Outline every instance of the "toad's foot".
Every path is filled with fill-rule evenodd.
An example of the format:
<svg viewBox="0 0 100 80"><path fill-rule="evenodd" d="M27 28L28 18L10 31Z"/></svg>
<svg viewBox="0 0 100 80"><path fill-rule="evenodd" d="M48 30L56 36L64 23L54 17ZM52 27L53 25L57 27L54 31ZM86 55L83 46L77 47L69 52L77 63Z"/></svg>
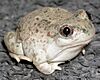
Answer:
<svg viewBox="0 0 100 80"><path fill-rule="evenodd" d="M62 70L60 69L62 68L57 65L61 63L51 63L49 64L46 62L41 64L37 66L36 66L40 72L44 73L45 74L50 74L54 72L56 70Z"/></svg>

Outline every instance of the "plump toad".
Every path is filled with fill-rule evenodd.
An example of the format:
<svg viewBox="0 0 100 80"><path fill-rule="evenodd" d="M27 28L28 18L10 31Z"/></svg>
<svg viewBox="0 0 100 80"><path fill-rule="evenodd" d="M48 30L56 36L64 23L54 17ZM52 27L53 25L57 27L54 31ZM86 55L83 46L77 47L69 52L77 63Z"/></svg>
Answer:
<svg viewBox="0 0 100 80"><path fill-rule="evenodd" d="M95 33L95 30L93 25L89 19L85 11L81 9L72 14L72 13L66 10L61 8L45 7L40 9L39 9L32 12L26 15L25 17L21 18L17 28L16 32L9 32L5 35L4 40L5 43L9 51L10 56L15 59L19 62L23 59L32 62L36 66L39 71L45 74L50 74L54 72L56 70L61 70L61 68L57 65L63 63L65 63L64 62L73 58L82 51L84 46L90 42L93 37Z"/></svg>

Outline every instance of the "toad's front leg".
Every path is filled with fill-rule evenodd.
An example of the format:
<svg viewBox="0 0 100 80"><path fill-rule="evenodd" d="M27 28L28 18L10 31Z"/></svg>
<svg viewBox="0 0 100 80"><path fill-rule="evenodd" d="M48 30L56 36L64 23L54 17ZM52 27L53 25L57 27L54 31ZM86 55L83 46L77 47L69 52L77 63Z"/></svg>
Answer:
<svg viewBox="0 0 100 80"><path fill-rule="evenodd" d="M61 70L61 68L57 65L61 63L59 62L48 62L48 60L47 60L45 52L42 50L39 51L38 49L38 51L42 53L35 54L37 55L34 55L33 59L33 63L37 68L39 71L45 74L49 74L53 73L56 69L59 70Z"/></svg>

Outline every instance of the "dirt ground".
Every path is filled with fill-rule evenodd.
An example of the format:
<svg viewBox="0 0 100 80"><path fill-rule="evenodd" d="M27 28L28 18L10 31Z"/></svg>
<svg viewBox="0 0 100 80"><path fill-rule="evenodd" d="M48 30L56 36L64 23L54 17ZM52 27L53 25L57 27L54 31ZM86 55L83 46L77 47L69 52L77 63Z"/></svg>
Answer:
<svg viewBox="0 0 100 80"><path fill-rule="evenodd" d="M100 80L100 0L0 0L0 42L1 40L0 47L0 80ZM25 61L18 63L13 59L9 56L4 44L3 39L5 33L12 30L15 30L18 19L28 13L32 11L41 7L46 7L44 6L61 7L67 9L71 11L75 11L79 9L83 9L86 10L91 20L95 26L96 30L96 34L95 37L89 45L85 47L86 51L86 53L85 55L79 54L77 57L70 61L60 65L62 68L62 70L60 71L55 71L53 74L49 75L45 75L39 72L33 64Z"/></svg>

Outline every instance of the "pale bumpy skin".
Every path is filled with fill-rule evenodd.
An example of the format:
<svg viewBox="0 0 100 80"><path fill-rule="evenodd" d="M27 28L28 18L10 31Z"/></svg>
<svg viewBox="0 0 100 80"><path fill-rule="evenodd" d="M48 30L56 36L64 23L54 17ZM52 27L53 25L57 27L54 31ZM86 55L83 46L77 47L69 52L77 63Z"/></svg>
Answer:
<svg viewBox="0 0 100 80"><path fill-rule="evenodd" d="M83 10L82 9L75 12L73 14L70 12L61 8L45 7L40 9L39 9L32 12L26 15L25 17L21 18L17 28L16 32L9 32L5 35L4 40L5 43L9 51L9 53L11 57L16 59L19 63L21 59L22 59L33 62L33 63L37 68L39 71L45 74L49 74L53 73L56 69L61 70L61 68L57 65L63 63L65 63L64 62L73 58L82 51L84 46L90 42L93 37L95 33L95 29L93 25L90 20L89 20L85 11ZM66 33L65 29L67 30L69 29L69 33ZM66 25L67 27L68 29L66 29Z"/></svg>

